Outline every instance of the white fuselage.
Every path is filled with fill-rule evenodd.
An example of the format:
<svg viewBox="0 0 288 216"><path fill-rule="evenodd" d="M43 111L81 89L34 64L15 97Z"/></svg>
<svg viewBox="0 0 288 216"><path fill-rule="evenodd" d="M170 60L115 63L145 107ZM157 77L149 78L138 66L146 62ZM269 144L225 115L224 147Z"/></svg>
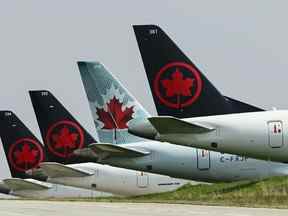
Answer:
<svg viewBox="0 0 288 216"><path fill-rule="evenodd" d="M16 199L17 197L12 195L6 194L1 194L0 192L0 199Z"/></svg>
<svg viewBox="0 0 288 216"><path fill-rule="evenodd" d="M118 157L112 157L102 160L102 163L104 163L119 167L150 172L164 175L168 175L177 178L189 179L194 181L217 182L259 179L275 176L288 175L288 164L280 163L254 159L230 154L225 154L214 151L208 151L180 145L190 145L192 139L195 141L193 135L184 135L172 134L164 137L160 136L160 140L181 144L178 145L156 141L146 141L126 144L122 144L127 147L144 149L152 153L146 156L132 158ZM207 137L204 133L198 136L203 136L209 144L217 140L219 142L218 132L212 132ZM237 136L236 130L235 133L230 138L229 142L232 146L235 144L234 140ZM239 146L245 138L242 132L239 136L240 141ZM205 118L197 118L198 121L202 120L209 119L209 117ZM223 120L221 116L216 117L219 121ZM247 128L248 132L251 130L248 126ZM263 145L262 141L259 145ZM232 153L237 153L236 151Z"/></svg>
<svg viewBox="0 0 288 216"><path fill-rule="evenodd" d="M25 188L21 189L20 188L16 190L10 190L9 195L5 196L6 197L10 197L8 198L15 196L19 197L32 198L38 199L51 198L91 198L100 197L113 196L113 195L109 193L105 193L100 191L96 191L79 188L74 187L55 184L41 182L33 179L25 179L32 182L36 182L40 184L44 184L49 186L49 188L47 189L37 190ZM2 181L0 181L0 186L8 189L10 188L4 185L6 184Z"/></svg>
<svg viewBox="0 0 288 216"><path fill-rule="evenodd" d="M119 195L124 196L140 195L145 194L165 192L174 190L182 186L188 182L187 180L178 179L172 178L168 176L158 175L145 172L131 170L114 167L107 165L103 165L95 163L82 163L80 164L66 165L76 169L78 168L94 174L90 176L82 177L66 177L48 178L49 182L89 189L100 191L108 192Z"/></svg>
<svg viewBox="0 0 288 216"><path fill-rule="evenodd" d="M288 162L288 111L266 111L264 112L245 113L239 114L233 114L195 118L183 119L185 121L193 123L193 122L205 124L215 128L215 130L207 133L173 134L167 134L158 136L157 139L159 140L182 145L207 149L219 152L223 152L241 155L266 160L281 162Z"/></svg>

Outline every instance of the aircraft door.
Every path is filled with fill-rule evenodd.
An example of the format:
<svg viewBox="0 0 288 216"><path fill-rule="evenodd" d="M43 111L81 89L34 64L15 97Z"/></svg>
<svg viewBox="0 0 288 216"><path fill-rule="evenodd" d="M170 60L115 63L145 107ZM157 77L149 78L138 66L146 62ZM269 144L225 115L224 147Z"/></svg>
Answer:
<svg viewBox="0 0 288 216"><path fill-rule="evenodd" d="M268 122L268 142L271 148L278 148L282 147L283 143L283 126L281 121L270 121L272 122Z"/></svg>
<svg viewBox="0 0 288 216"><path fill-rule="evenodd" d="M141 172L137 174L137 186L140 188L147 188L149 184L149 178L148 174Z"/></svg>
<svg viewBox="0 0 288 216"><path fill-rule="evenodd" d="M196 150L197 152L197 166L199 170L208 170L210 167L210 151L202 149L198 149Z"/></svg>

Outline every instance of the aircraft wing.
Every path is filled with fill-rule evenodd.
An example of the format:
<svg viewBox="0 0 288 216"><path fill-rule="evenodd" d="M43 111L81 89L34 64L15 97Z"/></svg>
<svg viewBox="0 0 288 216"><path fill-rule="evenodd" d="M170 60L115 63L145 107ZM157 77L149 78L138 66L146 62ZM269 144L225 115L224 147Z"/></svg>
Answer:
<svg viewBox="0 0 288 216"><path fill-rule="evenodd" d="M81 177L90 176L94 174L94 173L83 170L79 168L75 168L64 165L59 163L53 162L44 162L40 164L40 166L45 174L49 177L51 178L64 177Z"/></svg>
<svg viewBox="0 0 288 216"><path fill-rule="evenodd" d="M3 181L7 187L11 190L15 191L26 190L47 190L51 188L52 187L51 184L39 181L32 179L24 179L14 178L10 178L8 179L4 179Z"/></svg>
<svg viewBox="0 0 288 216"><path fill-rule="evenodd" d="M99 143L95 144L90 144L89 147L91 150L101 157L101 155L107 157L114 157L112 156L121 157L139 157L148 155L152 152L146 150L134 147L123 146L113 144L103 143Z"/></svg>
<svg viewBox="0 0 288 216"><path fill-rule="evenodd" d="M197 133L202 133L209 132L214 130L216 129L212 127L201 123L191 123L177 118L166 116L163 116L159 117L152 117L148 118L148 119L153 126L157 131L160 134L175 134L180 133L178 134Z"/></svg>

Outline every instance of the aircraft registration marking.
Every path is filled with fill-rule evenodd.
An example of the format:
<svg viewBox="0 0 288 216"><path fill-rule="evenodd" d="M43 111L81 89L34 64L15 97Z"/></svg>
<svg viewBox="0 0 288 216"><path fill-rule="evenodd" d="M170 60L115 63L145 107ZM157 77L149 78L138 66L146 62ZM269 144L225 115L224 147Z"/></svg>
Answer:
<svg viewBox="0 0 288 216"><path fill-rule="evenodd" d="M246 162L248 158L244 156L233 155L227 154L221 154L220 158L220 162L224 163L227 162Z"/></svg>

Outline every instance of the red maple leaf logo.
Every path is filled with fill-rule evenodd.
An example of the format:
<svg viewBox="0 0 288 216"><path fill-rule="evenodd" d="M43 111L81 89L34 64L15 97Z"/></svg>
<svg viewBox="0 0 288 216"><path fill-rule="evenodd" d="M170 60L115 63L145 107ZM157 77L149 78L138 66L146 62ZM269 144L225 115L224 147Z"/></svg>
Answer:
<svg viewBox="0 0 288 216"><path fill-rule="evenodd" d="M122 111L122 106L123 104L119 102L119 100L114 97L113 97L107 105L107 111L104 110L104 108L96 108L96 112L99 117L99 120L104 123L104 129L123 129L128 128L127 122L128 123L132 118L133 120L132 115L134 113L133 108L133 106L129 108L125 107L124 111L123 109Z"/></svg>
<svg viewBox="0 0 288 216"><path fill-rule="evenodd" d="M31 148L28 143L24 143L21 150L19 149L14 152L15 159L15 163L18 165L25 164L25 165L30 164L34 164L36 162L38 154L39 154L38 150L34 149Z"/></svg>
<svg viewBox="0 0 288 216"><path fill-rule="evenodd" d="M9 149L8 155L8 159L14 169L20 172L24 172L28 170L29 169L37 167L41 161L42 162L44 159L43 148L41 144L34 140L29 138L22 138L13 143Z"/></svg>
<svg viewBox="0 0 288 216"><path fill-rule="evenodd" d="M166 90L166 95L167 97L180 96L180 95L185 96L191 96L191 92L190 88L192 88L194 80L195 79L189 78L184 79L182 73L177 67L176 70L172 75L172 79L170 80L171 79L162 80L161 82L163 86Z"/></svg>
<svg viewBox="0 0 288 216"><path fill-rule="evenodd" d="M60 129L59 133L54 133L52 136L52 140L54 143L55 144L54 147L55 148L57 149L62 148L66 149L71 148L71 149L76 148L77 145L76 142L78 138L78 134L76 133L70 133L69 127L65 126L61 129Z"/></svg>
<svg viewBox="0 0 288 216"><path fill-rule="evenodd" d="M202 89L202 82L200 73L195 66L188 64L184 62L172 62L165 65L157 72L153 82L153 91L158 98L162 104L173 109L178 109L190 106L198 99L201 93Z"/></svg>
<svg viewBox="0 0 288 216"><path fill-rule="evenodd" d="M84 135L83 131L80 126L76 123L72 121L66 120L62 120L53 124L48 128L45 141L47 144L50 153L51 153L55 156L62 158L66 158L74 156L73 151L74 150L78 148L82 148L84 144Z"/></svg>

